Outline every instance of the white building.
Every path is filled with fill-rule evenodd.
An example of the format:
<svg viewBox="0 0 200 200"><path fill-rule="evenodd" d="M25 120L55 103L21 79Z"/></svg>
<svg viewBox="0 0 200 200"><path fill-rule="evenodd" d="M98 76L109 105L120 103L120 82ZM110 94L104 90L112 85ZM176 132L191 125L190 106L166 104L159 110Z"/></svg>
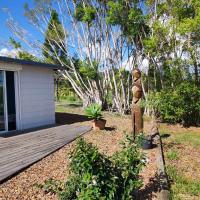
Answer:
<svg viewBox="0 0 200 200"><path fill-rule="evenodd" d="M17 130L22 130L46 125L55 124L55 114L54 91L54 70L60 68L54 65L48 64L22 60L5 57L0 57L0 134L10 131Z"/></svg>

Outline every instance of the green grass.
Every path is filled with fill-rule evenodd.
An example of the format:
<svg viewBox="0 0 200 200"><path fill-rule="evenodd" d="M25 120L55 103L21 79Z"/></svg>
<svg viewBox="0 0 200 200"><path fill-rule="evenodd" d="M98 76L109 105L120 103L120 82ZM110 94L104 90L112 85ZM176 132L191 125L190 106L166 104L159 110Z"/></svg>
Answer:
<svg viewBox="0 0 200 200"><path fill-rule="evenodd" d="M199 162L195 159L200 159L197 157L193 158L191 153L187 155L187 147L190 147L191 151L195 151L195 155L198 155L198 151L200 154L200 134L198 130L193 127L187 129L180 126L174 125L174 126L166 124L161 124L159 129L161 134L162 140L164 144L164 148L166 160L167 168L167 173L171 182L171 199L175 200L192 199L200 199L200 180L196 179L195 176L196 174L199 175L199 172L197 164ZM165 136L168 135L169 137Z"/></svg>
<svg viewBox="0 0 200 200"><path fill-rule="evenodd" d="M173 161L174 160L178 160L179 158L178 152L175 150L171 150L167 152L166 155L169 160Z"/></svg>
<svg viewBox="0 0 200 200"><path fill-rule="evenodd" d="M166 140L170 142L174 142L178 144L192 145L192 146L196 147L200 147L200 133L192 131L184 131L180 132L178 131L174 133L175 132L170 132L170 130L165 130L167 129L164 128L160 129L160 136L161 134L162 140L166 141L164 140ZM162 137L163 136L167 134L170 134L170 137L168 138Z"/></svg>
<svg viewBox="0 0 200 200"><path fill-rule="evenodd" d="M66 113L70 112L74 113L78 111L78 113L80 109L81 110L80 108L82 108L82 102L78 101L72 101L74 102L63 100L62 101L56 102L56 112L68 112Z"/></svg>
<svg viewBox="0 0 200 200"><path fill-rule="evenodd" d="M167 165L167 173L169 177L173 184L171 186L171 192L170 199L176 200L181 199L182 199L182 196L188 196L186 197L193 196L199 196L200 194L200 181L198 181L190 180L180 174L174 166Z"/></svg>
<svg viewBox="0 0 200 200"><path fill-rule="evenodd" d="M174 135L174 138L175 142L185 144L193 145L195 147L200 147L200 134L195 132L185 132L183 133Z"/></svg>

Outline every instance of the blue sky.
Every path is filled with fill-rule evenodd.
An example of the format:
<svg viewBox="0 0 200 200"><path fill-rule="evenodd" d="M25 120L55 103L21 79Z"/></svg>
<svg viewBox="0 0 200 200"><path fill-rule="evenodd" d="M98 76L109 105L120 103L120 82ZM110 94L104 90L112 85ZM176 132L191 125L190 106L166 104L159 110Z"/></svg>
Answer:
<svg viewBox="0 0 200 200"><path fill-rule="evenodd" d="M23 27L29 31L34 37L38 39L42 39L41 35L29 24L25 16L24 15L24 5L27 1L31 6L32 0L0 0L0 20L1 24L0 33L0 50L6 46L5 43L5 42L9 40L9 37L14 37L12 33L11 33L6 25L6 20L8 19L8 15L9 14L5 13L4 8L7 8L12 15L15 20ZM4 42L3 44L1 43ZM15 39L17 39L16 37Z"/></svg>

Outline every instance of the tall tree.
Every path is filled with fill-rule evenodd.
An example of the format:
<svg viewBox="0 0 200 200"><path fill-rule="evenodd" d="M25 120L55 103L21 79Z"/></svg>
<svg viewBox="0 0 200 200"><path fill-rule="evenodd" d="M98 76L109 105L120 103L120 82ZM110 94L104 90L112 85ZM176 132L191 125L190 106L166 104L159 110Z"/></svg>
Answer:
<svg viewBox="0 0 200 200"><path fill-rule="evenodd" d="M61 72L62 76L70 82L74 90L81 99L87 104L92 102L96 102L105 105L108 98L112 100L113 109L121 113L125 113L130 107L131 101L131 76L128 72L135 66L141 66L144 60L148 60L147 75L143 76L143 86L145 94L152 90L159 91L164 88L173 87L189 77L199 83L199 39L198 35L199 29L199 0L193 0L189 1L181 0L168 0L164 1L158 0L110 0L106 1L98 0L63 0L59 1L47 0L34 0L35 4L33 8L26 8L26 15L31 23L45 36L45 46L37 41L30 41L24 30L15 23L12 19L8 20L8 25L16 34L19 37L25 41L32 47L42 48L43 53L49 62L58 62L67 69ZM59 19L57 13L59 13Z"/></svg>
<svg viewBox="0 0 200 200"><path fill-rule="evenodd" d="M63 61L63 62L67 60L67 58L66 54L67 50L65 45L65 41L64 41L66 36L62 25L59 19L58 12L57 14L56 10L52 10L51 13L50 20L49 20L47 29L45 33L45 39L42 52L46 62L50 63L59 64L60 62L59 60Z"/></svg>

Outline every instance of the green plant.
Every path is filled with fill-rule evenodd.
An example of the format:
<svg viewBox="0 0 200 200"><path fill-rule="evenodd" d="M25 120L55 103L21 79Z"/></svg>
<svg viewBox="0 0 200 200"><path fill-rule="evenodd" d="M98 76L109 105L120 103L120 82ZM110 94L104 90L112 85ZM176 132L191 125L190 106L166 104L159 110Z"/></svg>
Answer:
<svg viewBox="0 0 200 200"><path fill-rule="evenodd" d="M139 133L141 134L138 134L135 141L139 148L140 147L141 149L143 142L143 141L145 138L145 137L144 133Z"/></svg>
<svg viewBox="0 0 200 200"><path fill-rule="evenodd" d="M126 135L125 139L122 143L121 141L122 149L122 150L115 153L112 158L115 168L119 170L118 172L120 173L118 177L120 177L120 184L121 188L120 195L120 199L125 200L132 199L133 197L133 192L137 189L142 185L142 181L139 178L139 173L144 165L145 165L145 158L143 154L139 151L139 147L137 143L134 143L133 138L127 135Z"/></svg>
<svg viewBox="0 0 200 200"><path fill-rule="evenodd" d="M179 158L178 153L176 150L170 150L169 153L168 151L166 155L169 160L177 160Z"/></svg>
<svg viewBox="0 0 200 200"><path fill-rule="evenodd" d="M38 188L42 189L46 192L53 193L55 194L61 192L63 190L63 186L61 181L55 180L51 178L46 180L45 180L44 184L40 184L36 183L33 185Z"/></svg>
<svg viewBox="0 0 200 200"><path fill-rule="evenodd" d="M98 104L92 104L85 109L86 116L87 116L92 119L97 120L101 119L102 117L102 107Z"/></svg>
<svg viewBox="0 0 200 200"><path fill-rule="evenodd" d="M184 126L197 125L200 123L200 90L195 84L188 82L184 82L174 88L169 88L153 94L150 94L147 103L146 101L146 106L152 110L153 110L156 115L162 117L163 121L171 123L182 123Z"/></svg>
<svg viewBox="0 0 200 200"><path fill-rule="evenodd" d="M135 139L135 141L139 148L143 148L142 147L144 143L144 142L148 140L148 141L151 140L151 136L149 135L145 135L144 133L140 133L140 135L139 133Z"/></svg>
<svg viewBox="0 0 200 200"><path fill-rule="evenodd" d="M64 185L62 189L56 187L56 181L52 182L53 186L49 186L49 181L47 186L42 187L45 189L49 188L50 192L54 192L58 194L61 200L71 200L75 199L82 200L87 200L89 199L94 200L98 199L105 200L132 200L134 191L140 187L142 183L139 177L139 173L144 165L144 161L143 156L140 152L137 145L133 143L133 140L127 136L122 144L122 150L117 152L110 158L103 154L99 153L98 148L89 143L86 143L82 138L77 141L76 147L71 153L70 157L71 161L70 166L71 175L67 182Z"/></svg>

